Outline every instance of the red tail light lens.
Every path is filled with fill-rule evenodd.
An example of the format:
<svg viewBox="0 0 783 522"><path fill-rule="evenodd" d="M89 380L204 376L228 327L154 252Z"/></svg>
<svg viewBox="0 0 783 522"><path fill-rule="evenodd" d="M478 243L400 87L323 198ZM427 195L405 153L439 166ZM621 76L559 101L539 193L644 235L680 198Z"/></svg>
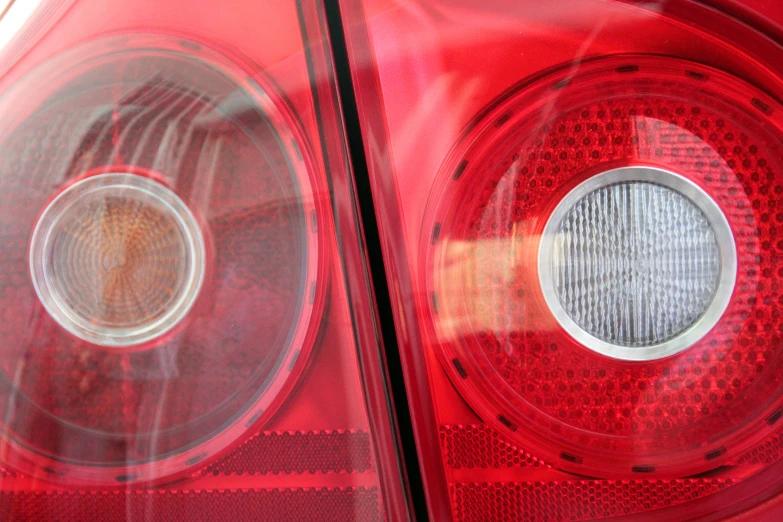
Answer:
<svg viewBox="0 0 783 522"><path fill-rule="evenodd" d="M57 480L106 483L154 480L187 469L187 462L202 460L224 449L246 432L253 419L272 412L289 391L307 361L322 318L328 257L317 224L327 218L302 150L306 150L302 137L293 135L293 119L274 105L273 92L253 83L243 87L229 79L241 75L208 62L209 52L192 52L184 41L154 38L138 41L127 37L119 41L100 41L58 58L21 82L4 100L6 120L24 122L4 139L3 220L10 232L23 239L7 247L2 271L10 281L4 308L14 315L6 321L5 373L16 377L3 404L17 406L5 415L9 446L20 454L7 456L8 465L34 473L44 470ZM33 86L48 85L41 101L30 96Z"/></svg>
<svg viewBox="0 0 783 522"><path fill-rule="evenodd" d="M80 0L45 35L27 36L27 54L3 79L0 179L0 320L1 497L3 520L231 520L380 520L407 516L391 414L386 405L370 294L361 277L346 277L363 271L357 222L343 219L335 230L335 213L353 213L348 170L333 91L329 57L323 44L318 8L297 9L296 3L253 5L192 6L143 2L108 4ZM247 31L242 20L276 18L280 28L262 37Z"/></svg>
<svg viewBox="0 0 783 522"><path fill-rule="evenodd" d="M765 421L778 407L774 347L778 330L765 302L777 302L775 260L760 245L777 243L774 221L776 163L783 131L774 120L758 125L770 100L714 71L664 58L624 57L587 64L578 72L555 73L532 87L532 99L515 94L486 116L490 122L475 125L492 137L468 136L444 171L443 193L431 214L425 246L430 316L438 346L457 386L483 398L473 406L536 454L582 474L624 475L641 466L653 473L690 475L715 468L714 458L743 453L776 429Z"/></svg>
<svg viewBox="0 0 783 522"><path fill-rule="evenodd" d="M402 340L410 386L418 386L411 408L419 410L417 432L433 517L460 520L582 520L634 515L659 519L728 516L762 503L780 490L778 456L748 461L779 438L781 411L778 302L778 207L783 135L779 46L718 11L686 2L644 8L617 2L460 4L442 1L431 7L357 1L345 17L354 27L351 51L364 133L387 146L368 149L384 241L407 248L387 251L387 263L403 278L394 289L399 302L414 299L416 307L400 307L399 329L412 334ZM426 453L435 445L442 460Z"/></svg>

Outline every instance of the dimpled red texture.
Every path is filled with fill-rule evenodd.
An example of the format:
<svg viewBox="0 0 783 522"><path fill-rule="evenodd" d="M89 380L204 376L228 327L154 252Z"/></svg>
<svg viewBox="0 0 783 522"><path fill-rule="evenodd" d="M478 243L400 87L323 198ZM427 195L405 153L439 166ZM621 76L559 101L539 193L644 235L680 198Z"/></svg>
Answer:
<svg viewBox="0 0 783 522"><path fill-rule="evenodd" d="M202 470L203 474L219 475L281 473L293 473L364 472L373 468L370 437L368 433L361 430L349 431L287 432L262 432L252 438L218 462Z"/></svg>
<svg viewBox="0 0 783 522"><path fill-rule="evenodd" d="M216 520L229 520L240 522L267 520L272 513L275 521L286 522L314 520L325 522L343 522L347 520L362 522L380 522L384 519L379 506L380 493L378 488L311 488L291 490L175 491L94 492L90 493L62 492L0 492L0 514L4 520L23 520L31 522L47 522L55 520L100 520L105 521L126 520L186 520L194 522L212 522Z"/></svg>
<svg viewBox="0 0 783 522"><path fill-rule="evenodd" d="M449 364L455 355L469 377L455 376L458 385L471 381L489 401L480 407L517 441L544 450L543 457L594 473L630 473L638 467L695 473L746 443L730 433L739 427L751 439L755 429L769 429L761 413L777 400L783 369L780 359L782 323L779 308L783 301L783 209L777 206L783 195L780 161L783 156L780 129L766 119L771 108L748 86L744 106L734 106L720 79L674 67L668 75L656 68L667 60L643 59L635 67L617 67L596 65L588 81L576 76L569 85L552 87L539 98L526 98L524 89L505 105L491 130L461 151L434 218L439 238L431 266L438 274L431 285L439 314L457 316L459 327L442 342ZM582 347L556 324L541 296L536 267L537 238L554 206L573 186L597 173L628 165L658 166L689 178L714 199L728 219L737 246L738 270L734 293L725 314L709 334L684 352L662 360L632 363L607 358ZM468 276L444 282L454 245L474 245L460 261L471 266ZM517 256L518 264L508 269L508 255ZM514 241L526 246L511 251Z"/></svg>
<svg viewBox="0 0 783 522"><path fill-rule="evenodd" d="M716 479L702 480L675 480L591 481L577 480L543 483L539 482L521 483L483 483L457 484L450 489L455 508L456 519L463 522L494 520L571 521L627 516L678 505L719 492L732 485L732 480Z"/></svg>
<svg viewBox="0 0 783 522"><path fill-rule="evenodd" d="M453 469L535 467L550 467L546 463L507 442L499 432L484 425L470 425L464 426L448 425L440 427L440 438L446 459L446 465Z"/></svg>

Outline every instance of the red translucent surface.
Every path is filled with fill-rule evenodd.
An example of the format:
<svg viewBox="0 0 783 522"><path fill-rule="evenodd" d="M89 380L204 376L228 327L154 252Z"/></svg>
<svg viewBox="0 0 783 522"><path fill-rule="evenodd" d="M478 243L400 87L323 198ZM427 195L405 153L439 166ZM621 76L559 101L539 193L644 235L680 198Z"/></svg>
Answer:
<svg viewBox="0 0 783 522"><path fill-rule="evenodd" d="M231 74L194 61L210 59L206 52L184 57L185 42L138 38L99 42L65 55L20 82L4 101L7 121L23 120L2 142L2 223L6 234L2 266L4 310L2 366L6 377L4 427L20 456L8 455L7 462L20 468L45 469L58 480L81 474L84 480L112 483L118 475L135 482L178 472L193 458L204 459L242 435L248 425L284 397L307 358L319 325L325 292L323 281L328 266L319 250L317 213L307 164L296 156L301 138L293 137L284 117L273 105L266 90L246 90L222 78ZM94 346L69 334L43 310L28 279L27 242L40 211L52 196L52 187L67 186L87 175L125 171L152 172L181 197L201 222L208 245L208 273L194 308L176 330L131 351ZM47 82L49 89L39 101L29 96L29 87ZM80 249L66 262L78 274ZM82 469L59 465L59 461L71 462Z"/></svg>
<svg viewBox="0 0 783 522"><path fill-rule="evenodd" d="M422 466L433 518L462 520L587 519L656 514L660 518L723 517L761 504L780 491L778 460L773 451L781 427L778 255L781 139L779 45L719 12L688 2L647 4L597 1L568 2L354 2L346 15L359 104L381 224L387 264L399 277L392 290L400 306L398 320ZM553 208L570 189L599 172L630 165L660 166L693 180L716 201L728 218L738 249L738 279L726 314L700 342L672 358L640 363L609 359L579 345L556 323L541 295L536 263L540 234Z"/></svg>
<svg viewBox="0 0 783 522"><path fill-rule="evenodd" d="M46 32L23 29L13 49L25 48L24 58L3 69L0 109L6 123L0 136L0 184L1 284L0 370L3 376L0 517L4 520L260 520L405 520L407 511L375 333L372 301L363 274L364 269L329 66L317 8L289 2L257 3L103 2L77 1ZM120 348L91 345L64 331L42 308L31 285L27 257L31 230L48 201L74 181L109 172L127 172L152 178L177 194L198 220L206 242L207 262L205 281L191 312L167 334L141 345ZM275 20L263 34L253 29L264 19ZM338 241L334 225L335 212L342 216ZM32 28L44 26L34 17Z"/></svg>
<svg viewBox="0 0 783 522"><path fill-rule="evenodd" d="M780 407L778 397L780 332L777 251L783 219L774 202L783 191L777 176L783 127L766 116L781 113L760 100L767 97L714 71L670 59L631 56L585 64L578 73L558 73L512 95L476 125L444 170L443 192L433 196L441 201L425 225L430 257L423 279L429 281L430 313L444 362L465 394L482 396L475 406L489 419L515 425L512 436L552 461L583 474L627 474L636 467L652 467L651 473L690 475L711 469L773 431L766 419ZM643 363L620 362L585 349L556 323L541 295L536 264L539 238L553 204L576 184L598 172L625 165L650 165L670 169L701 185L726 213L738 246L739 266L734 295L720 322L700 342L674 357Z"/></svg>
<svg viewBox="0 0 783 522"><path fill-rule="evenodd" d="M140 491L134 494L107 492L82 495L71 492L45 493L24 492L13 496L0 497L0 508L9 519L42 522L61 520L182 520L196 521L231 520L247 521L264 520L273 512L275 520L290 522L305 520L340 522L347 520L382 520L378 490L358 487L338 490L318 489L296 490L263 489L227 491L220 494L204 491Z"/></svg>

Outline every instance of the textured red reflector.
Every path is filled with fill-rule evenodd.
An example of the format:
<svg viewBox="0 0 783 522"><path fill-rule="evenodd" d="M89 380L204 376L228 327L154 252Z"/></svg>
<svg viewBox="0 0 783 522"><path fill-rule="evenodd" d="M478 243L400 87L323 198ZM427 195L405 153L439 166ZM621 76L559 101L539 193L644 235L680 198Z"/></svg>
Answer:
<svg viewBox="0 0 783 522"><path fill-rule="evenodd" d="M373 468L369 433L358 431L280 432L262 432L252 438L220 461L204 469L203 474L223 475L228 474L304 473L355 472L362 473Z"/></svg>
<svg viewBox="0 0 783 522"><path fill-rule="evenodd" d="M480 468L484 469L501 468L534 467L550 467L545 462L509 443L501 433L484 425L447 425L441 427L440 434L446 465L453 469L467 469Z"/></svg>
<svg viewBox="0 0 783 522"><path fill-rule="evenodd" d="M565 481L544 484L536 482L492 484L455 484L451 491L456 519L463 521L512 520L593 520L599 518L620 517L643 513L666 507L671 507L717 493L732 485L732 480L710 479L700 480Z"/></svg>
<svg viewBox="0 0 783 522"><path fill-rule="evenodd" d="M182 520L210 522L217 520L231 520L239 522L252 522L271 519L283 522L314 520L329 522L343 522L347 520L361 522L373 522L385 520L379 508L379 492L377 488L361 488L325 489L222 491L154 491L74 493L76 492L56 492L0 493L0 514L3 520L22 520L32 522L49 522L55 520L76 520L80 521L101 520Z"/></svg>

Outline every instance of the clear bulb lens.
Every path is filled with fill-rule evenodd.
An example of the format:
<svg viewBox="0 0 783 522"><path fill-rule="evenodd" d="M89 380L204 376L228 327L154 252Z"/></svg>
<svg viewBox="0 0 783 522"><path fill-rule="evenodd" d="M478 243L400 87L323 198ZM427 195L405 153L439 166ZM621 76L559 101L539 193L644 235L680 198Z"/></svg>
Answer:
<svg viewBox="0 0 783 522"><path fill-rule="evenodd" d="M203 239L196 220L183 202L170 190L154 180L131 174L106 174L87 178L69 187L49 204L40 218L34 233L31 249L31 273L38 296L50 315L73 334L91 343L110 346L126 346L142 343L158 337L176 325L192 306L203 280L205 251Z"/></svg>
<svg viewBox="0 0 783 522"><path fill-rule="evenodd" d="M584 181L562 199L551 214L542 236L539 258L539 273L544 296L553 315L568 333L583 345L605 355L626 360L652 360L682 351L703 337L717 322L728 305L736 277L736 249L730 227L720 208L700 187L673 172L647 167L626 167L603 172Z"/></svg>
<svg viewBox="0 0 783 522"><path fill-rule="evenodd" d="M712 301L720 282L721 267L720 252L715 233L706 216L694 203L670 188L646 182L625 182L601 188L582 198L561 221L554 245L553 259L556 269L553 274L559 300L573 320L592 335L611 343L626 346L647 346L668 341L686 330L702 317Z"/></svg>

